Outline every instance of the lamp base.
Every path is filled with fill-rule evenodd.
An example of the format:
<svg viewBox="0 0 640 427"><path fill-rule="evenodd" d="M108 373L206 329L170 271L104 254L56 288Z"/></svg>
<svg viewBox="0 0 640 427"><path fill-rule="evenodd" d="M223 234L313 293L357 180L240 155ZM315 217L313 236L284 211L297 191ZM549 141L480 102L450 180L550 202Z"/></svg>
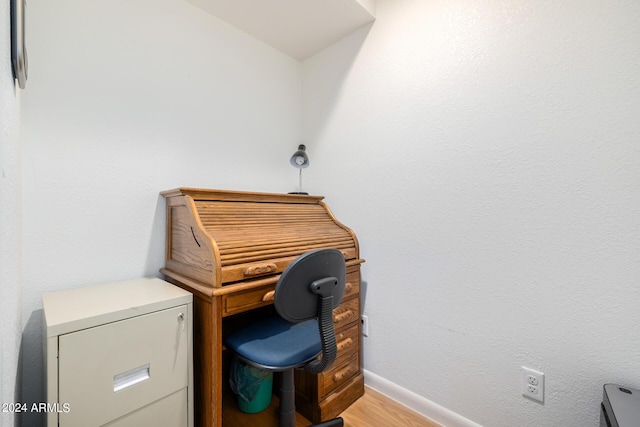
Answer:
<svg viewBox="0 0 640 427"><path fill-rule="evenodd" d="M290 192L287 194L298 195L309 195L309 193L305 192Z"/></svg>

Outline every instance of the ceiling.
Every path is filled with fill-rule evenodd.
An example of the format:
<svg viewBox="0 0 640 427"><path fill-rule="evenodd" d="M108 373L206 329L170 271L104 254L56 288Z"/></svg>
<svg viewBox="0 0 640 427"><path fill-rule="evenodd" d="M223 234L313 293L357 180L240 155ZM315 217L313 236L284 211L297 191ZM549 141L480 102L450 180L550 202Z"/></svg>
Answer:
<svg viewBox="0 0 640 427"><path fill-rule="evenodd" d="M187 0L192 4L298 60L305 60L350 33L375 19L375 0Z"/></svg>

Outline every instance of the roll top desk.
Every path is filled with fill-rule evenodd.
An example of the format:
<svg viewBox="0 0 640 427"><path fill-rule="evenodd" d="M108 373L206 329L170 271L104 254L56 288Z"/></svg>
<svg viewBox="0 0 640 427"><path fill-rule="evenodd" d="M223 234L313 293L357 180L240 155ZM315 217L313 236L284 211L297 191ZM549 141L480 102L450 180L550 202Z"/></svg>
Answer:
<svg viewBox="0 0 640 427"><path fill-rule="evenodd" d="M283 270L300 255L310 250L321 248L334 248L342 251L347 265L347 278L342 302L334 311L334 321L339 355L329 370L317 375L302 371L296 372L296 410L315 423L335 417L364 393L364 382L362 371L360 308L360 264L358 241L352 230L338 222L319 196L247 192L186 188L162 191L167 203L166 263L162 271L167 280L194 294L194 369L196 426L222 426L222 399L224 383L228 380L223 374L223 336L226 330L242 323L244 318L272 308L275 285Z"/></svg>

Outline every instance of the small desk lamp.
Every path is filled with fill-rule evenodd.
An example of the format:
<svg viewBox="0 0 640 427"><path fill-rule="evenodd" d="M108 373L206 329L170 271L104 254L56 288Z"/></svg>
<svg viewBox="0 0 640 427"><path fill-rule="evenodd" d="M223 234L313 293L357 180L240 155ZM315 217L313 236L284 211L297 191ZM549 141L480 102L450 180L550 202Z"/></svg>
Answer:
<svg viewBox="0 0 640 427"><path fill-rule="evenodd" d="M302 191L302 181L301 174L303 168L307 168L309 165L309 159L306 153L306 148L304 144L300 144L297 151L294 153L290 159L290 164L295 167L299 169L299 192L291 192L288 194L299 194L308 195L308 193Z"/></svg>

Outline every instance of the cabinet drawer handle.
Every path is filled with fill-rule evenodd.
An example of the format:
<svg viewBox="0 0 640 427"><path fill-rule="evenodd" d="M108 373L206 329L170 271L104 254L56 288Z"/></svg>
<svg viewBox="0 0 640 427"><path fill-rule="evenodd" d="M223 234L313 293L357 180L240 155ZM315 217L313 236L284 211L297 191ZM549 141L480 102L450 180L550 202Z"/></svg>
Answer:
<svg viewBox="0 0 640 427"><path fill-rule="evenodd" d="M353 344L353 340L350 338L348 338L342 341L337 344L337 349L339 353Z"/></svg>
<svg viewBox="0 0 640 427"><path fill-rule="evenodd" d="M334 323L339 323L344 321L350 319L355 316L355 314L352 310L348 309L340 313L335 314L333 317Z"/></svg>
<svg viewBox="0 0 640 427"><path fill-rule="evenodd" d="M276 264L271 263L267 264L259 265L247 267L243 272L245 276L253 276L262 274L266 274L276 272L277 268Z"/></svg>
<svg viewBox="0 0 640 427"><path fill-rule="evenodd" d="M346 251L340 250L342 251L340 251L343 256L345 259L348 258L348 252Z"/></svg>
<svg viewBox="0 0 640 427"><path fill-rule="evenodd" d="M181 326L181 330L184 331L185 329L185 316L183 312L179 313L177 319L179 323Z"/></svg>
<svg viewBox="0 0 640 427"><path fill-rule="evenodd" d="M150 363L147 364L116 375L113 378L113 393L118 392L139 383L150 379Z"/></svg>
<svg viewBox="0 0 640 427"><path fill-rule="evenodd" d="M344 292L345 294L349 292L351 292L354 287L354 284L352 282L348 282L345 284L345 288Z"/></svg>
<svg viewBox="0 0 640 427"><path fill-rule="evenodd" d="M268 292L263 295L262 300L263 302L274 301L275 294L275 290L273 290Z"/></svg>
<svg viewBox="0 0 640 427"><path fill-rule="evenodd" d="M333 376L333 380L334 382L338 382L350 376L354 372L354 368L352 366L348 366L348 367L344 369L339 371L335 374Z"/></svg>

